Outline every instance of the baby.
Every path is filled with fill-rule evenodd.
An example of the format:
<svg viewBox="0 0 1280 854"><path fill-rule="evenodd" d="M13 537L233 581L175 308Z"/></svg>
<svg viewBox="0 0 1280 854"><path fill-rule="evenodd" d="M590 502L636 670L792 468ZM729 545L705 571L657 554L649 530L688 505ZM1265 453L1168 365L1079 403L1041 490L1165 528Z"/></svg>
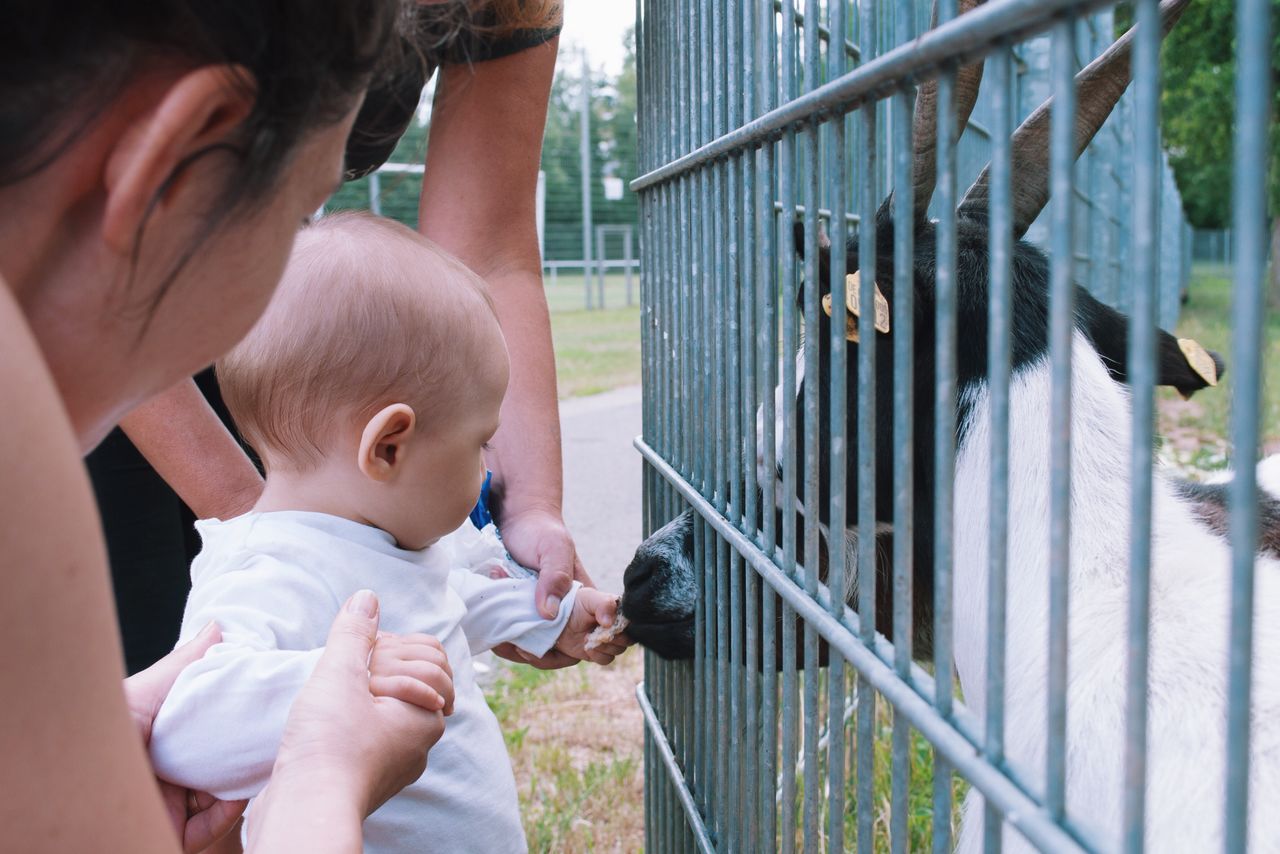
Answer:
<svg viewBox="0 0 1280 854"><path fill-rule="evenodd" d="M267 473L264 491L253 511L236 519L197 522L204 547L192 566L192 589L181 628L183 642L212 619L222 627L223 641L181 674L156 718L150 747L157 774L168 780L227 799L254 798L266 785L290 706L315 665L334 614L353 592L368 587L380 596L382 631L403 637L382 639L370 660L371 687L404 671L395 644L421 642L423 633L439 638L453 670L455 697L452 713L422 777L374 813L365 823L365 851L524 851L513 773L498 724L475 681L471 655L508 642L539 658L552 649L605 663L622 650L625 638L585 652L586 635L616 618L616 598L575 583L552 621L538 615L532 579L494 571L510 564L494 536L487 538L467 521L485 478L484 449L496 430L508 378L507 350L485 287L475 274L407 227L367 215L337 213L301 231L278 292L256 328L218 367L224 397L242 434L261 456Z"/></svg>

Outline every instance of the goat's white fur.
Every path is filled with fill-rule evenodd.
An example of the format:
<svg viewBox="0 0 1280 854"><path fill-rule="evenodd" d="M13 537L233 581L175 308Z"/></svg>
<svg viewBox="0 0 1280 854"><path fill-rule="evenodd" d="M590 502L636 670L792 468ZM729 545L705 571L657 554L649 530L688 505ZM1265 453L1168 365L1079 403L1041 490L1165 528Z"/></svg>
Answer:
<svg viewBox="0 0 1280 854"><path fill-rule="evenodd" d="M1112 380L1092 346L1076 332L1073 350L1071 543L1068 646L1067 803L1069 816L1100 830L1103 845L1119 847L1122 822L1128 590L1130 399L1126 388ZM1147 851L1214 851L1221 847L1225 778L1228 615L1230 603L1229 546L1202 523L1160 470L1153 478L1153 499L1146 839ZM1005 703L1005 753L1028 769L1044 769L1047 704L1049 439L1047 427L1050 381L1046 361L1015 374L1010 392L1009 519ZM981 718L985 707L987 642L990 408L984 387L971 396L971 423L957 454L956 491L965 497L955 508L955 660L967 705ZM1256 561L1250 850L1280 851L1280 590L1280 562L1262 556ZM981 850L982 799L975 790L967 800L958 852ZM1006 826L1005 851L1031 850L1028 844Z"/></svg>
<svg viewBox="0 0 1280 854"><path fill-rule="evenodd" d="M1128 598L1130 397L1127 388L1113 380L1090 343L1077 331L1073 349L1071 558L1069 586L1067 812L1083 825L1099 829L1104 845L1119 847L1122 824ZM1227 654L1230 595L1229 544L1209 530L1174 490L1164 471L1154 472L1153 495L1146 850L1162 852L1198 852L1220 849L1225 785ZM1005 709L1005 753L1026 769L1044 769L1047 713L1049 436L1047 426L1050 377L1044 360L1016 373L1010 389L1009 518ZM955 660L966 703L981 720L985 709L990 443L988 391L983 387L969 395L970 424L957 455L955 525ZM1256 561L1249 850L1280 853L1280 666L1280 562L1263 556ZM983 803L975 790L967 798L957 852L981 851ZM1258 485L1280 499L1280 454L1258 464ZM782 385L775 390L775 459L781 461L784 446ZM851 529L847 541L850 590L856 579L858 534ZM1016 832L1005 827L1005 851L1033 850ZM805 368L802 350L796 360L797 389ZM763 407L757 412L757 437L763 439Z"/></svg>

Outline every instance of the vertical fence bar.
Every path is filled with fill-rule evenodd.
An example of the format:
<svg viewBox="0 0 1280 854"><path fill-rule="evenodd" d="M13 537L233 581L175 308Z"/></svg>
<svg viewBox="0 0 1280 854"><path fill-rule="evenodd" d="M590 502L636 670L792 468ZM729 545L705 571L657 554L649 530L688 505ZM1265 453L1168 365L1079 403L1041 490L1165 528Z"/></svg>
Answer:
<svg viewBox="0 0 1280 854"><path fill-rule="evenodd" d="M760 265L758 251L753 251L758 217L756 168L759 162L759 147L745 152L741 160L743 213L742 218L742 287L745 298L740 308L743 326L740 343L742 364L741 457L744 477L741 528L756 540L758 497L757 492L755 412L759 386L756 355L756 313L764 272ZM743 704L745 720L742 734L744 758L741 799L743 819L740 833L742 851L760 850L759 779L759 687L758 683L759 603L759 577L751 567L745 567L744 574ZM756 58L758 3L750 3L742 8L742 101L741 112L743 119L756 116Z"/></svg>
<svg viewBox="0 0 1280 854"><path fill-rule="evenodd" d="M1152 437L1154 421L1155 328L1159 235L1158 51L1160 38L1157 0L1140 0L1135 4L1134 81L1135 94L1133 226L1133 284L1128 361L1132 401L1132 425L1129 478L1131 519L1129 553L1130 585L1125 765L1125 823L1123 844L1128 853L1144 851L1143 830L1145 819L1150 593L1152 494Z"/></svg>
<svg viewBox="0 0 1280 854"><path fill-rule="evenodd" d="M956 153L958 134L955 101L955 77L953 71L939 77L937 93L937 190L939 218L935 232L936 272L936 330L934 550L934 619L935 704L943 717L951 717L954 676L952 656L952 576L954 547L953 524L955 453L956 363L956 206L957 202ZM951 850L952 772L941 751L934 749L934 762L932 835L934 854L948 854ZM941 26L956 16L956 0L939 0L937 21Z"/></svg>
<svg viewBox="0 0 1280 854"><path fill-rule="evenodd" d="M745 162L744 153L736 152L728 162L726 217L728 267L726 279L727 290L725 308L728 314L728 333L726 339L727 374L725 408L728 427L725 439L728 488L727 515L735 517L742 512L743 492L740 400L746 388L741 363L742 342L743 263L740 240L743 210L743 189L739 171ZM732 744L728 785L728 797L732 818L727 850L742 849L742 833L745 751L743 692L743 562L737 552L731 550L729 572L730 598L729 670L730 682L730 729ZM738 77L742 70L742 15L731 12L732 0L722 0L721 16L724 22L726 91L725 128L738 127L742 121L742 100Z"/></svg>
<svg viewBox="0 0 1280 854"><path fill-rule="evenodd" d="M843 614L845 599L846 557L847 431L847 344L838 306L846 305L846 197L847 171L845 130L846 120L842 113L828 124L828 147L829 167L825 181L830 198L830 277L827 289L831 295L832 319L830 325L829 430L828 565L828 586L831 592L832 614L838 617ZM844 753L846 672L842 655L833 648L829 654L827 720L827 794L828 806L827 851L843 852L845 766ZM838 77L845 72L845 2L836 2L828 8L828 78Z"/></svg>
<svg viewBox="0 0 1280 854"><path fill-rule="evenodd" d="M778 380L777 258L774 249L777 243L777 220L773 206L778 143L766 142L758 152L757 161L762 178L758 183L757 207L762 296L758 329L757 358L763 372L759 391L762 409L761 464L761 487L771 507L777 494L776 419L774 390ZM760 836L764 850L777 848L777 804L775 796L777 758L777 641L776 632L777 598L769 587L762 591L761 612L762 641L761 718L762 724L761 765L758 778L758 807L761 817ZM779 80L777 69L777 18L772 0L755 0L761 25L758 40L758 107L763 113L775 105L775 86ZM770 510L763 513L761 544L767 554L774 554L777 542L776 514Z"/></svg>
<svg viewBox="0 0 1280 854"><path fill-rule="evenodd" d="M718 669L715 665L717 630L715 551L709 528L700 517L695 522L695 552L702 580L701 600L703 642L699 659L702 668L704 724L698 728L702 736L701 791L701 809L713 838L718 834L714 793L719 763L720 721L717 685ZM707 370L712 351L712 333L710 322L712 311L712 264L714 241L711 219L711 164L705 164L697 172L697 204L686 223L697 223L702 240L698 263L702 272L691 305L695 320L691 327L698 343L691 372L695 379L695 398L699 407L697 420L685 423L708 424L711 418L710 381ZM710 0L688 4L697 21L698 90L697 139L701 145L713 138L711 93L712 43ZM696 482L702 495L710 497L714 488L711 467L712 430L689 431L697 433Z"/></svg>
<svg viewBox="0 0 1280 854"><path fill-rule="evenodd" d="M1046 750L1046 806L1057 821L1065 817L1066 718L1068 587L1070 562L1071 430L1072 353L1074 322L1074 230L1075 92L1074 77L1076 62L1076 22L1065 20L1055 25L1052 37L1052 73L1051 158L1052 206L1049 338L1050 372L1049 434L1050 438L1048 664Z"/></svg>
<svg viewBox="0 0 1280 854"><path fill-rule="evenodd" d="M700 173L687 173L679 179L679 208L672 224L681 248L681 281L674 308L679 318L679 339L674 345L680 350L680 380L683 391L679 417L672 425L681 441L682 473L694 483L699 483L700 469L697 459L695 436L685 426L700 413L693 376L699 345L694 341L696 299L701 295L696 286L700 280L698 258L701 254L700 234L694 223L695 200L701 178ZM681 68L682 105L680 127L681 152L691 150L701 139L699 124L701 109L698 84L701 63L687 47L700 41L698 34L698 5L690 3L674 15L682 37L671 47ZM706 721L713 707L706 661L707 620L705 607L695 607L694 707L699 720ZM706 817L709 795L707 762L710 754L707 726L696 726L692 734L692 764L690 777L700 813ZM695 523L694 573L697 579L700 604L708 592L702 561L703 555L698 527Z"/></svg>
<svg viewBox="0 0 1280 854"><path fill-rule="evenodd" d="M803 392L804 528L805 591L816 599L820 544L818 526L822 500L819 494L818 452L819 430L818 401L823 375L819 350L820 282L818 272L820 125L815 120L805 128L805 147L802 154L805 239L803 302L805 377ZM819 829L818 690L817 634L806 620L803 635L804 686L803 699L804 721L803 755L804 771L803 826L806 850L817 850ZM803 90L811 91L819 86L819 5L817 0L805 0Z"/></svg>
<svg viewBox="0 0 1280 854"><path fill-rule="evenodd" d="M647 374L642 378L643 436L669 455L664 439L658 435L654 419L653 395L666 391L663 381L663 359L658 358L655 350L661 334L654 326L666 321L657 307L655 288L657 271L653 256L656 245L650 231L654 224L654 191L650 190L639 195L641 210L641 239L640 243L643 350ZM655 161L652 150L655 128L652 110L654 40L651 13L651 0L636 0L637 52L637 99L642 113L638 120L639 167L641 171L652 168ZM645 726L642 749L645 772L643 783L644 841L646 851L654 851L653 820L656 806L652 790L657 775L647 771L656 767L652 736ZM656 497L653 491L653 467L644 463L645 482L644 511L646 515L646 537L651 531ZM652 654L646 651L643 656L646 681L653 672Z"/></svg>
<svg viewBox="0 0 1280 854"><path fill-rule="evenodd" d="M1011 362L1012 283L1011 279L1012 221L1011 211L1012 49L1001 45L989 60L994 119L989 219L990 225L990 323L989 328L990 458L988 562L987 633L984 757L994 765L1004 761L1004 708L1007 574L1009 393ZM1001 850L1002 816L988 803L984 815L984 850L990 854Z"/></svg>
<svg viewBox="0 0 1280 854"><path fill-rule="evenodd" d="M858 598L861 642L874 649L876 628L876 410L878 406L873 311L863 311L859 320L857 429L858 433ZM876 215L877 204L877 101L868 101L861 109L860 183L858 204L859 224L860 306L873 306L877 272ZM868 680L859 673L856 734L857 840L858 854L871 854L874 850L875 807L873 790L875 769L874 749L876 696ZM871 61L877 53L877 21L875 0L861 0L859 43L861 64Z"/></svg>
<svg viewBox="0 0 1280 854"><path fill-rule="evenodd" d="M912 129L915 88L909 84L895 92L891 101L891 130L893 138L893 201L894 273L892 310L894 391L893 396L894 486L893 529L893 626L894 666L900 678L910 679L913 612L914 444L913 392L914 362L914 233L913 150ZM891 850L897 854L906 854L909 845L910 725L895 711L893 718L891 781ZM905 44L915 37L914 0L898 0L895 17L895 44ZM874 302L867 302L861 315L874 317ZM868 347L875 346L875 331L862 340Z"/></svg>
<svg viewBox="0 0 1280 854"><path fill-rule="evenodd" d="M682 316L678 310L683 282L688 278L682 267L687 257L688 233L675 225L683 208L683 184L683 180L659 188L662 240L674 250L661 255L661 300L664 322L661 333L663 372L670 403L661 416L662 432L669 457L687 471L685 446L674 429L687 404L687 390L681 370L683 355L679 350ZM681 17L660 15L651 3L646 23L653 28L657 86L675 93L677 112L674 121L659 113L656 105L652 106L651 120L655 129L657 156L668 159L684 148L685 121L680 120L687 109L689 94L686 65L675 48L685 24ZM654 812L654 827L649 835L655 848L665 846L667 806L671 799L665 787L655 782L650 791ZM646 688L650 690L661 681L662 666L656 656L650 653L646 658ZM669 485L663 491L663 518L668 518L676 512L676 497ZM659 749L650 737L649 767L660 768ZM692 777L686 753L684 767Z"/></svg>
<svg viewBox="0 0 1280 854"><path fill-rule="evenodd" d="M795 205L795 130L786 130L781 137L778 156L779 201L782 207L778 248L782 271L783 394L780 405L783 413L783 502L782 515L783 569L794 577L797 562L796 500L797 478L797 380L794 356L797 350L796 331L796 258L794 249L788 251L785 241ZM795 802L796 796L796 763L798 739L796 617L790 606L783 602L781 627L783 664L781 705L782 725L780 832L781 850L786 854L795 850L796 830ZM796 24L794 0L784 0L780 25L780 102L795 98Z"/></svg>
<svg viewBox="0 0 1280 854"><path fill-rule="evenodd" d="M1262 286L1267 256L1265 191L1273 81L1270 57L1272 4L1264 0L1240 0L1237 4L1237 64L1235 116L1233 226L1237 249L1233 299L1233 361L1236 372L1232 409L1232 432L1236 473L1230 489L1230 522L1232 553L1232 585L1229 658L1225 851L1244 851L1248 843L1249 753L1254 571L1258 532L1255 460L1259 436L1259 380L1261 371L1263 300Z"/></svg>
<svg viewBox="0 0 1280 854"><path fill-rule="evenodd" d="M703 211L711 220L713 260L711 298L706 308L712 331L711 363L705 366L711 377L712 420L711 459L712 482L709 494L721 516L726 512L726 481L725 444L727 423L725 402L727 377L726 342L727 305L726 296L727 257L726 160L708 164L711 175L711 207ZM729 754L732 737L731 722L724 707L728 698L729 610L730 599L728 546L708 528L708 537L714 537L715 573L716 577L715 686L720 712L717 716L716 791L729 794ZM710 5L712 117L711 138L719 137L725 130L725 28L723 0L712 0ZM715 797L714 824L718 842L728 850L732 844L731 798Z"/></svg>

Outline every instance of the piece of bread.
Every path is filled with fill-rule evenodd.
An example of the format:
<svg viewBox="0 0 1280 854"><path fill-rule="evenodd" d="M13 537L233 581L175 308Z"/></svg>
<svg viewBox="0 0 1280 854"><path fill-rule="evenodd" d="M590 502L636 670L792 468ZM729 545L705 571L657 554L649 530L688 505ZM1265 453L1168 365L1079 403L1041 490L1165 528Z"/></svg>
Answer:
<svg viewBox="0 0 1280 854"><path fill-rule="evenodd" d="M618 613L612 626L599 626L588 635L584 645L585 651L591 651L602 645L610 642L625 630L630 621L624 616Z"/></svg>

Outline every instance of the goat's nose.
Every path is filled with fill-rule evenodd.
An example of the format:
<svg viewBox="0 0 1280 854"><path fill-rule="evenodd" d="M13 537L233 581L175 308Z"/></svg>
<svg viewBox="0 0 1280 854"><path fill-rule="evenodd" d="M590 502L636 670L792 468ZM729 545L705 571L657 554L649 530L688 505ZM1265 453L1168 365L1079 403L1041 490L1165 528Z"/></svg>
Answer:
<svg viewBox="0 0 1280 854"><path fill-rule="evenodd" d="M652 557L641 554L637 554L624 572L624 587L627 591L645 586L652 578L657 561Z"/></svg>

